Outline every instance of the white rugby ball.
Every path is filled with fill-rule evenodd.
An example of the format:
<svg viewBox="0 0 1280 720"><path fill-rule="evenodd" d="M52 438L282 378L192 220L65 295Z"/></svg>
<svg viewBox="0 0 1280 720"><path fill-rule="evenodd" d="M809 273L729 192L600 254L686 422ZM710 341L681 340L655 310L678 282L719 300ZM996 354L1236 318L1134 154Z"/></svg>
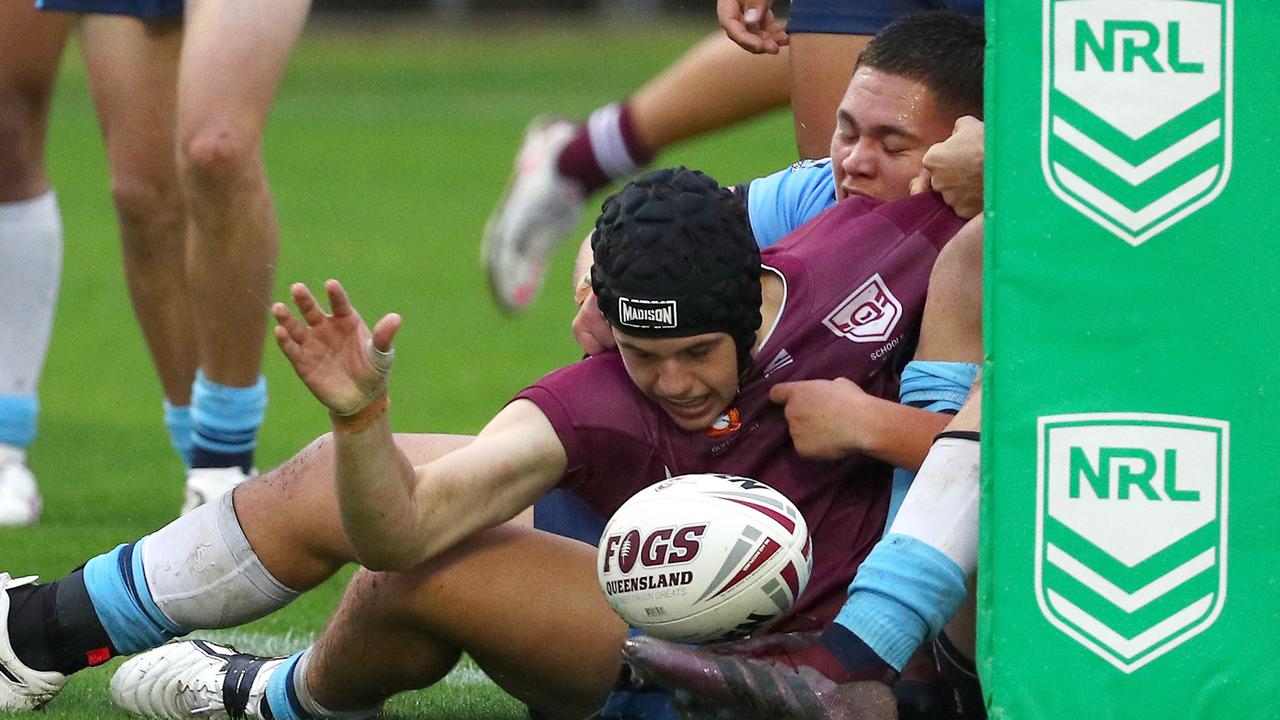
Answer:
<svg viewBox="0 0 1280 720"><path fill-rule="evenodd" d="M598 551L597 572L608 603L628 624L660 639L693 643L740 638L761 630L789 609L808 583L812 565L808 527L802 515L788 498L765 484L747 478L713 473L671 477L636 493L615 512L605 528Z"/></svg>

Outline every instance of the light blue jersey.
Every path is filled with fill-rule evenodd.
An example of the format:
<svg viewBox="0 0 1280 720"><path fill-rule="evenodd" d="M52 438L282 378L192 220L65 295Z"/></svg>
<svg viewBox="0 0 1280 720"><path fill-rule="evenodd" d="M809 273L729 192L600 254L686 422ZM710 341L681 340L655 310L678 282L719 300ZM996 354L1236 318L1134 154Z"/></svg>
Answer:
<svg viewBox="0 0 1280 720"><path fill-rule="evenodd" d="M747 194L747 206L750 223L758 245L764 248L776 243L799 226L836 204L835 187L830 158L817 160L803 160L783 170L749 182Z"/></svg>

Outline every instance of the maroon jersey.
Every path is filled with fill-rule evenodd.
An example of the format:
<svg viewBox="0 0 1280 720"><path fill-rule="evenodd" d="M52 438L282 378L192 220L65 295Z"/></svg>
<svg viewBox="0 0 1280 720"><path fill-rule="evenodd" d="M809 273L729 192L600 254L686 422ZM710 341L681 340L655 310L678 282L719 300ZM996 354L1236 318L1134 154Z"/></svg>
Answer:
<svg viewBox="0 0 1280 720"><path fill-rule="evenodd" d="M784 280L785 297L775 325L759 350L730 409L708 431L684 431L634 386L616 352L593 357L549 375L517 395L532 401L547 415L566 450L569 465L561 484L606 518L635 492L666 477L691 473L728 473L760 480L788 496L805 516L813 541L814 565L809 584L790 612L775 626L780 632L828 624L841 606L856 569L883 532L889 495L891 468L862 454L835 461L804 460L795 453L781 407L770 402L769 389L778 382L848 377L872 395L897 401L897 368L893 367L894 349L913 344L919 329L930 272L939 250L963 224L933 193L883 205L860 198L842 202L793 232L786 240L762 252L764 266Z"/></svg>

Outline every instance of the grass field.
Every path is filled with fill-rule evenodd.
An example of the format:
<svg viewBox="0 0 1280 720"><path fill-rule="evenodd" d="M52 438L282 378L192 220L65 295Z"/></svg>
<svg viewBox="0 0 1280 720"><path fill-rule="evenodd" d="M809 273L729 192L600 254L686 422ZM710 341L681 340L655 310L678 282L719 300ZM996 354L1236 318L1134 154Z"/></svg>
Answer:
<svg viewBox="0 0 1280 720"><path fill-rule="evenodd" d="M396 309L405 316L393 383L397 429L472 433L515 392L540 375L577 357L568 328L570 249L560 253L545 297L527 315L505 319L490 304L477 260L481 227L504 184L527 119L545 111L577 117L637 87L699 37L708 26L645 24L640 32L569 26L549 33L524 26L443 34L428 33L426 21L407 21L392 34L312 31L300 47L275 105L268 132L267 159L281 221L282 251L277 274L277 297L290 282L342 278L366 318ZM120 267L118 241L102 145L77 52L66 56L53 115L48 159L63 211L66 240L62 295L42 390L40 434L29 455L47 503L43 522L32 530L0 530L0 569L58 577L94 554L160 526L173 517L180 503L182 471L161 425L161 394L129 305ZM794 157L789 117L779 114L675 149L658 160L703 168L729 184L781 167ZM326 415L271 346L264 365L272 397L257 459L264 468L278 463L327 427ZM426 718L517 718L523 710L473 668L464 668L434 689L399 698L390 706L391 716ZM342 576L268 619L223 636L252 651L283 652L301 647L318 632L340 592ZM82 673L47 709L46 719L120 717L104 690L114 664Z"/></svg>

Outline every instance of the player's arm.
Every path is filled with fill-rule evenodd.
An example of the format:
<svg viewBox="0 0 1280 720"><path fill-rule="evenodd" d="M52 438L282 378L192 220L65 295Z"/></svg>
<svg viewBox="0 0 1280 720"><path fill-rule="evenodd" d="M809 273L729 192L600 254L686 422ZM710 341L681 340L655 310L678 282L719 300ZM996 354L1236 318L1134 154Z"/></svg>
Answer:
<svg viewBox="0 0 1280 720"><path fill-rule="evenodd" d="M344 432L335 422L337 495L344 528L361 564L375 570L403 570L437 555L475 532L512 519L558 483L567 464L566 453L548 418L531 402L520 398L501 410L471 443L428 464L412 468L391 440L390 424L384 413L378 427L358 432Z"/></svg>
<svg viewBox="0 0 1280 720"><path fill-rule="evenodd" d="M847 377L833 380L812 380L778 384L771 389L770 398L783 406L793 443L801 456L819 459L837 459L855 453L862 453L909 470L916 470L927 454L935 436L945 428L951 417L868 395Z"/></svg>
<svg viewBox="0 0 1280 720"><path fill-rule="evenodd" d="M404 569L423 561L475 531L508 520L557 482L567 463L565 452L549 421L530 401L516 401L503 410L466 449L415 469L395 444L388 415L387 383L393 354L392 341L401 321L395 313L383 317L370 331L336 279L325 282L331 313L325 313L305 286L297 283L290 290L300 318L279 302L271 310L278 323L274 333L278 344L312 394L329 409L334 428L336 484L342 522L359 560L372 569Z"/></svg>

